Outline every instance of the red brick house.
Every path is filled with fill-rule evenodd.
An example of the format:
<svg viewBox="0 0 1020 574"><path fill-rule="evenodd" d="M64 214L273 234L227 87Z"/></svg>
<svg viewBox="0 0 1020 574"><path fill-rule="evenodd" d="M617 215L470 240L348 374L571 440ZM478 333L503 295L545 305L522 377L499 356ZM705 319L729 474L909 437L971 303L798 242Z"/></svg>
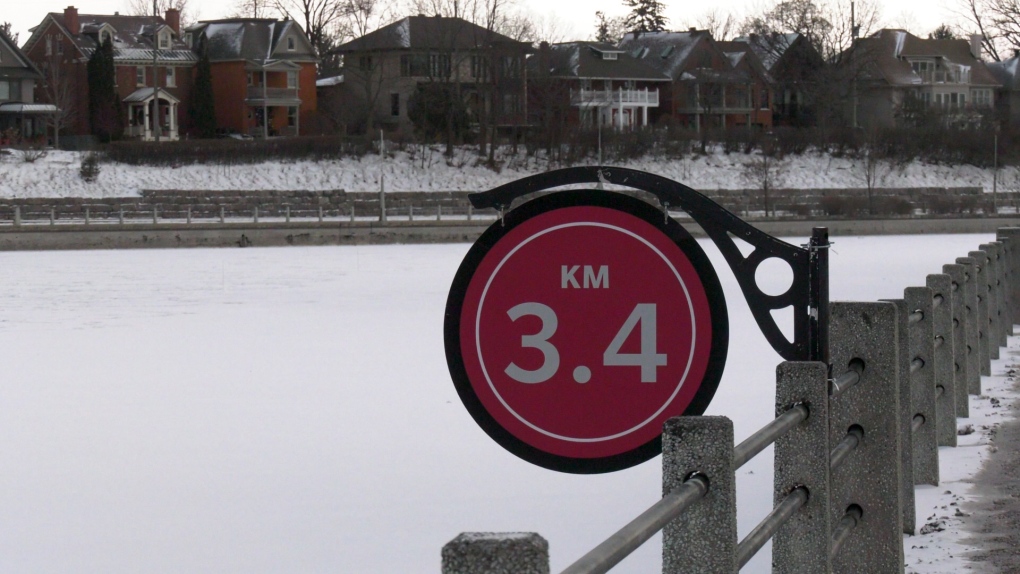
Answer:
<svg viewBox="0 0 1020 574"><path fill-rule="evenodd" d="M567 110L566 123L570 125L592 126L601 125L623 130L647 126L652 113L660 107L660 90L668 87L670 79L663 71L626 51L605 43L582 41L553 44L542 43L537 53L528 58L528 93L533 124L547 124L551 110Z"/></svg>
<svg viewBox="0 0 1020 574"><path fill-rule="evenodd" d="M221 130L258 137L281 135L299 135L301 126L317 108L316 81L317 55L301 27L292 20L254 19L228 19L201 22L185 30L185 38L196 54L205 49L211 63L217 125Z"/></svg>
<svg viewBox="0 0 1020 574"><path fill-rule="evenodd" d="M157 129L161 139L175 140L191 127L185 112L193 86L193 69L198 57L180 37L180 13L173 9L167 11L164 17L79 14L75 7L70 6L61 13L49 13L33 31L23 50L29 59L46 72L52 65L60 68L55 81L66 82L75 96L68 104L76 108L71 116L75 119L66 131L72 135L84 136L89 134L87 62L102 42L109 38L113 43L117 94L124 115L125 137L146 140L155 139ZM46 92L37 87L37 100L46 101Z"/></svg>
<svg viewBox="0 0 1020 574"><path fill-rule="evenodd" d="M708 31L692 29L685 32L630 32L620 41L619 48L665 73L672 80L660 96L660 106L652 112L652 122L663 120L674 121L693 129L751 126L768 129L772 124L772 113L767 104L771 99L768 81L748 46L716 42Z"/></svg>

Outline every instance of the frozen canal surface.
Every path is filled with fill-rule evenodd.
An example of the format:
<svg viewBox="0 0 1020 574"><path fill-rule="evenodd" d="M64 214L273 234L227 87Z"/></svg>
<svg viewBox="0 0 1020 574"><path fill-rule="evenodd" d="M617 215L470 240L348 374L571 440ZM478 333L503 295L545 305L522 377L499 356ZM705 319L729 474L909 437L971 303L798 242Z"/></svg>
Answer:
<svg viewBox="0 0 1020 574"><path fill-rule="evenodd" d="M538 531L550 541L554 572L561 569L660 498L660 459L608 476L571 476L533 467L502 450L477 427L457 398L445 365L442 329L446 292L468 245L0 253L0 357L3 365L0 403L0 572L247 572L438 573L440 547L462 531ZM990 235L836 238L831 260L833 300L899 298L905 286L924 284L925 275L991 239ZM730 311L730 361L709 413L734 417L738 442L771 419L777 356L760 335L730 273L713 247L704 243L723 282ZM771 507L771 450L739 470L740 530L745 535ZM660 546L656 538L613 571L649 574L658 569ZM769 572L767 548L743 572Z"/></svg>

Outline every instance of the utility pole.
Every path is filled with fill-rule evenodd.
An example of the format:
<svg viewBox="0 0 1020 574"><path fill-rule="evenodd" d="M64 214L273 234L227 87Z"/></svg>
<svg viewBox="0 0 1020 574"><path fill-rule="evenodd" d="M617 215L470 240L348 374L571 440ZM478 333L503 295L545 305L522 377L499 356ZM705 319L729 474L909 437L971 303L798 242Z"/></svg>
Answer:
<svg viewBox="0 0 1020 574"><path fill-rule="evenodd" d="M852 91L852 128L858 128L858 104L857 81L858 71L856 68L856 48L855 44L858 34L858 30L855 20L855 2L851 1L851 73L853 74Z"/></svg>
<svg viewBox="0 0 1020 574"><path fill-rule="evenodd" d="M161 129L159 100L158 89L158 56L159 46L157 24L155 19L159 17L158 8L158 0L153 0L153 14L154 18L152 30L153 52L153 120L154 136L156 143L160 142Z"/></svg>
<svg viewBox="0 0 1020 574"><path fill-rule="evenodd" d="M998 132L994 133L993 146L993 201L992 205L993 209L993 214L998 214L997 189L997 173L998 169L997 160L997 154L998 146L997 142L998 138Z"/></svg>

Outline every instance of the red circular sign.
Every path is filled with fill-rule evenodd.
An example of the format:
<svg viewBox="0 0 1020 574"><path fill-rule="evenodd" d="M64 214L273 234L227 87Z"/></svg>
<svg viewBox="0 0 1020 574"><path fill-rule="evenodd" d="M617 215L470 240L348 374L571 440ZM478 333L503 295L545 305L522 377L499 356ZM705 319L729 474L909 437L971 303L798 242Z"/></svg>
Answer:
<svg viewBox="0 0 1020 574"><path fill-rule="evenodd" d="M565 192L528 203L514 213L513 221L495 224L467 257L452 291L447 320L447 352L458 391L473 415L495 439L521 457L546 467L575 472L603 472L637 464L659 452L662 424L673 415L702 413L713 393L725 358L725 305L715 275L697 244L676 224L642 202L616 194L601 192Z"/></svg>

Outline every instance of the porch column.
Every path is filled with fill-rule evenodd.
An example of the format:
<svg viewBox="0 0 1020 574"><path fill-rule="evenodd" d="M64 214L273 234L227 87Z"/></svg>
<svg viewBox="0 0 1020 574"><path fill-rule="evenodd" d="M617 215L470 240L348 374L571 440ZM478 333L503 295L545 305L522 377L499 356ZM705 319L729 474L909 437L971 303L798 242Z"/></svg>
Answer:
<svg viewBox="0 0 1020 574"><path fill-rule="evenodd" d="M147 141L150 137L150 102L143 103L144 109L143 114L144 118L143 125L143 139Z"/></svg>
<svg viewBox="0 0 1020 574"><path fill-rule="evenodd" d="M269 119L268 118L267 93L267 72L263 69L262 77L263 105L263 138L267 140L269 131L268 124Z"/></svg>
<svg viewBox="0 0 1020 574"><path fill-rule="evenodd" d="M178 105L175 103L170 103L170 135L171 139L177 139L177 121Z"/></svg>
<svg viewBox="0 0 1020 574"><path fill-rule="evenodd" d="M701 129L701 125L700 118L701 114L700 97L700 83L695 83L695 128L696 132L700 133Z"/></svg>

